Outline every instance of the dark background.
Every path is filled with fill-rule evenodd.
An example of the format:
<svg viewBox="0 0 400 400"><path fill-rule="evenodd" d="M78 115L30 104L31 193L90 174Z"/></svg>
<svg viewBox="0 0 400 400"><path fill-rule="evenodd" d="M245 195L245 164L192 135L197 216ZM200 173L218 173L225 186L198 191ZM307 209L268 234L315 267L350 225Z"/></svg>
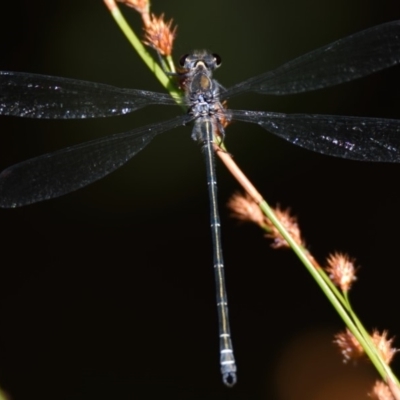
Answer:
<svg viewBox="0 0 400 400"><path fill-rule="evenodd" d="M160 136L123 168L102 180L70 195L21 209L0 209L0 285L0 385L14 399L144 399L165 398L293 399L366 398L375 375L367 368L367 381L355 386L365 365L341 365L340 355L331 346L332 335L343 327L341 321L301 264L289 251L273 251L257 227L242 225L231 219L225 204L239 186L219 163L219 191L231 324L239 372L237 386L231 391L222 385L219 373L217 329L207 191L202 157L186 126ZM348 161L317 155L288 144L255 126L238 123L228 128L226 143L236 160L269 202L291 208L298 217L308 246L319 261L337 249L356 257L360 276L351 294L353 304L368 329L376 327L399 337L398 297L400 221L399 166ZM223 65L216 76L225 87L273 68L308 51L371 26L400 18L400 4L392 0L369 1L361 0L290 0L270 1L204 0L200 2L153 0L153 11L174 19L179 26L175 47L175 57L196 48L206 48L222 55ZM148 90L163 91L130 47L101 1L7 1L0 10L0 69L56 75ZM399 66L349 84L306 94L276 98L247 95L230 101L231 108L400 118L400 71ZM152 107L129 116L92 121L39 121L0 117L0 170L34 156L97 137L126 130L178 114L180 109ZM132 11L122 8L134 27L140 32L140 20ZM343 386L343 393L333 392Z"/></svg>

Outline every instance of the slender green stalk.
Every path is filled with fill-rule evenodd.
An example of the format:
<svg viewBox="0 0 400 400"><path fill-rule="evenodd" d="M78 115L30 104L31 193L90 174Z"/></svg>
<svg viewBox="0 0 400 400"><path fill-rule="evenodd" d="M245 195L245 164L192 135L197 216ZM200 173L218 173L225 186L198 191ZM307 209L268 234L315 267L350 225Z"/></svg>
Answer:
<svg viewBox="0 0 400 400"><path fill-rule="evenodd" d="M274 213L264 199L259 205L262 211L277 229L287 242L317 283L349 329L359 342L384 380L387 375L387 370L382 364L380 357L378 357L375 351L360 332L356 325L350 317L342 303L335 294L320 273L310 261L307 255L302 247L298 245L285 228L277 218Z"/></svg>
<svg viewBox="0 0 400 400"><path fill-rule="evenodd" d="M135 50L150 70L171 95L175 99L179 102L182 97L181 93L177 89L172 83L170 79L159 65L147 50L140 40L131 28L125 19L121 12L117 6L114 6L110 11L115 21L122 31ZM173 65L169 59L168 65Z"/></svg>

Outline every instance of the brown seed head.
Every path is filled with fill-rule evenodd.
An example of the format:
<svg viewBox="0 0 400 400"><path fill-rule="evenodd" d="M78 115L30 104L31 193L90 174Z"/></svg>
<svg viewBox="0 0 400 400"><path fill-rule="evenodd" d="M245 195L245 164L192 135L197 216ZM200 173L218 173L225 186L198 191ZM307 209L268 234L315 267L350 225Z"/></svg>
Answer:
<svg viewBox="0 0 400 400"><path fill-rule="evenodd" d="M354 260L350 259L346 254L336 253L329 255L327 262L328 264L326 268L326 271L336 286L340 287L341 290L345 292L349 290L352 284L356 279L355 273Z"/></svg>
<svg viewBox="0 0 400 400"><path fill-rule="evenodd" d="M172 52L173 42L175 37L176 31L176 26L172 28L172 19L169 21L164 21L164 14L157 18L154 14L151 14L149 23L145 25L144 31L145 31L144 43L149 46L153 47L155 49L160 53L165 56L169 56Z"/></svg>
<svg viewBox="0 0 400 400"><path fill-rule="evenodd" d="M338 347L343 356L343 362L346 363L351 360L356 361L364 355L364 350L361 346L358 341L350 331L347 328L346 331L338 333L334 337L334 342Z"/></svg>
<svg viewBox="0 0 400 400"><path fill-rule="evenodd" d="M399 350L391 346L394 339L394 337L390 339L387 338L388 332L387 330L383 331L381 335L377 330L374 330L372 336L372 340L375 345L384 361L388 364L391 362L394 356L398 351Z"/></svg>
<svg viewBox="0 0 400 400"><path fill-rule="evenodd" d="M395 399L392 393L387 385L382 381L377 380L375 383L372 392L368 394L372 399L381 400L395 400Z"/></svg>
<svg viewBox="0 0 400 400"><path fill-rule="evenodd" d="M242 221L248 221L256 224L267 231L266 237L274 240L271 247L276 248L290 247L286 241L269 219L264 215L255 201L247 194L243 195L239 194L235 194L228 202L228 206L232 212L232 216ZM290 209L283 210L278 206L273 210L276 216L295 241L300 245L304 247L296 217L290 215Z"/></svg>
<svg viewBox="0 0 400 400"><path fill-rule="evenodd" d="M232 211L232 217L242 221L252 222L262 227L265 223L265 218L259 207L247 193L243 195L239 193L235 193L230 199L227 204L228 208Z"/></svg>
<svg viewBox="0 0 400 400"><path fill-rule="evenodd" d="M305 246L301 237L301 233L298 225L296 216L290 216L290 209L281 209L279 205L273 210L276 216L298 245ZM266 234L266 237L273 239L272 247L277 248L290 247L286 241L282 236L274 225L266 218L266 223L270 229L270 232Z"/></svg>

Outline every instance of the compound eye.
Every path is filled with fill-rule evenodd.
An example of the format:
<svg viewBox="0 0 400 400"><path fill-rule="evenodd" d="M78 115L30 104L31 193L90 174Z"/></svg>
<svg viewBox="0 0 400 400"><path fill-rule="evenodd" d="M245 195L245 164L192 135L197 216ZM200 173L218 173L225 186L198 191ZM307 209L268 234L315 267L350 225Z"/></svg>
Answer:
<svg viewBox="0 0 400 400"><path fill-rule="evenodd" d="M216 66L220 66L222 61L221 57L217 54L215 53L211 54L213 55Z"/></svg>
<svg viewBox="0 0 400 400"><path fill-rule="evenodd" d="M183 67L185 64L186 60L189 55L190 54L185 54L181 56L179 60L179 65Z"/></svg>

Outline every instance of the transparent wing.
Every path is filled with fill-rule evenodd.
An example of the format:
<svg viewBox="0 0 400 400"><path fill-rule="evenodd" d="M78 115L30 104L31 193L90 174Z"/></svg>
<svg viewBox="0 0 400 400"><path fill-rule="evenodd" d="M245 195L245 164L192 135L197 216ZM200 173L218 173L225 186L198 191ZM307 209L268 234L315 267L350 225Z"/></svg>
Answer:
<svg viewBox="0 0 400 400"><path fill-rule="evenodd" d="M313 151L327 155L350 159L364 161L391 162L400 162L400 120L326 115L288 114L265 112L229 110L229 115L234 119L258 124L270 132L294 144Z"/></svg>
<svg viewBox="0 0 400 400"><path fill-rule="evenodd" d="M6 208L17 207L64 195L87 185L103 177L124 164L147 145L156 135L189 122L194 119L188 115L182 115L173 119L160 123L150 125L127 132L113 135L87 142L28 160L7 168L0 175L0 206Z"/></svg>
<svg viewBox="0 0 400 400"><path fill-rule="evenodd" d="M57 119L78 119L113 116L130 113L142 107L152 104L176 105L175 101L167 94L131 89L125 89L103 84L72 79L27 73L0 71L0 115L6 115L22 117Z"/></svg>
<svg viewBox="0 0 400 400"><path fill-rule="evenodd" d="M250 91L266 94L281 95L299 93L327 87L356 79L400 63L400 21L393 21L357 33L301 56L289 62L274 70L249 79L232 87L221 93L222 100L239 93Z"/></svg>

